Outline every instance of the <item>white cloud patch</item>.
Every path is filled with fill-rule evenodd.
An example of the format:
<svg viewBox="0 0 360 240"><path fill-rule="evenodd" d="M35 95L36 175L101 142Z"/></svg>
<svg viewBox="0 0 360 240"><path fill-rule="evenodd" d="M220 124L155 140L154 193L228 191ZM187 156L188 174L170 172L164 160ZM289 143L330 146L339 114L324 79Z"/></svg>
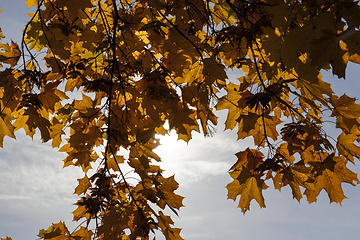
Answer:
<svg viewBox="0 0 360 240"><path fill-rule="evenodd" d="M170 136L162 137L160 141L161 145L154 151L163 159L160 165L165 171L165 175L175 175L176 180L181 184L188 184L208 177L222 175L227 175L227 171L237 160L235 153L245 149L253 143L251 139L244 141L236 141L236 132L227 131L225 132L218 132L212 137L205 138L202 134L193 133L193 139L190 140L188 144L181 140L177 140L176 134L173 131Z"/></svg>
<svg viewBox="0 0 360 240"><path fill-rule="evenodd" d="M1 215L0 222L0 237L12 236L13 240L20 239L35 239L39 229L48 227L53 222L57 222L61 220L65 220L75 227L71 222L72 218L71 212L75 210L74 204L78 198L73 193L77 183L76 179L83 176L80 170L72 167L62 169L63 165L62 159L66 156L54 149L48 144L43 144L38 138L36 134L33 141L21 133L17 135L17 140L6 138L4 144L4 148L0 150L0 211Z"/></svg>

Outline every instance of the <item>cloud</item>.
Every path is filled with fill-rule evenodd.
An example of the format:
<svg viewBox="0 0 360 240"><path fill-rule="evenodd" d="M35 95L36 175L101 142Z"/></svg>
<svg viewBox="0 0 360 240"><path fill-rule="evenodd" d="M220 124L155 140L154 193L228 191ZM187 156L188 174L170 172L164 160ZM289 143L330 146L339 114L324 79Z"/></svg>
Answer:
<svg viewBox="0 0 360 240"><path fill-rule="evenodd" d="M245 149L250 146L252 146L252 139L250 138L243 141L236 141L237 137L235 131L217 131L213 137L205 137L201 134L194 132L193 137L188 144L181 140L177 140L175 132L171 132L170 136L162 137L160 141L161 145L154 151L161 157L162 161L160 165L165 171L165 175L171 175L175 174L175 178L181 185L186 184L190 184L195 181L214 176L223 175L227 175L227 171L237 160L235 153Z"/></svg>
<svg viewBox="0 0 360 240"><path fill-rule="evenodd" d="M71 168L62 169L64 154L59 153L48 144L42 144L35 134L34 141L20 133L17 136L17 140L6 138L4 144L4 148L0 150L0 189L2 190L0 194L0 231L1 237L11 236L14 240L19 239L35 239L39 229L48 227L53 222L57 222L61 219L71 223L72 216L71 212L76 209L72 204L76 202L77 197L73 195L74 189L77 185L76 179L82 177L81 169Z"/></svg>

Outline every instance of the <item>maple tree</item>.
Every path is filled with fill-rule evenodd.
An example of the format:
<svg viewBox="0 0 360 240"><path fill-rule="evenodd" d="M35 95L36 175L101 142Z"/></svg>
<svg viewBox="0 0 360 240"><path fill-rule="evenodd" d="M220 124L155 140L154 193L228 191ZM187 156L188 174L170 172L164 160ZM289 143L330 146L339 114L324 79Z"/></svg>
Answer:
<svg viewBox="0 0 360 240"><path fill-rule="evenodd" d="M360 158L360 106L355 99L346 95L337 96L321 75L322 69L344 79L347 62L360 63L360 8L358 1L348 0L89 0L26 0L26 5L37 7L24 29L22 43L0 43L0 147L6 135L14 139L16 130L23 129L31 138L38 131L43 142L51 141L53 147L67 154L63 165L80 167L85 174L74 191L79 197L73 219L81 224L71 233L63 222L52 224L47 230L41 229L38 237L45 239L148 239L150 233L159 230L168 239L182 239L170 216L165 215L163 211L166 207L176 214L182 206L183 197L174 192L179 186L173 177L164 177L158 163L162 159L153 151L159 144L159 137L175 130L180 140L190 141L193 131L212 135L211 126L218 124L215 110L227 110L225 129L237 129L238 141L252 136L255 148L235 153L238 159L228 172L234 181L227 185L229 199L239 199L239 207L245 214L254 198L260 207L265 207L263 192L271 181L277 190L287 186L291 188L293 197L299 201L305 195L309 203L315 202L320 192L325 189L331 202L341 203L344 198L342 183L359 184L358 176L347 168L347 163ZM324 119L330 118L340 133L336 136L328 134L324 129ZM228 79L226 70L239 68L244 74L236 80ZM138 180L130 181L124 174L123 167L130 167ZM96 173L88 175L91 168Z"/></svg>

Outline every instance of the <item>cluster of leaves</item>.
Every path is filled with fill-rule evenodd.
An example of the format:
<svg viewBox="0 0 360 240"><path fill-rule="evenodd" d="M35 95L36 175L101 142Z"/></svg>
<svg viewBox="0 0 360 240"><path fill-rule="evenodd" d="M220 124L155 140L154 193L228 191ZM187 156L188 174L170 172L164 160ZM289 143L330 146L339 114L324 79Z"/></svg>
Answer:
<svg viewBox="0 0 360 240"><path fill-rule="evenodd" d="M320 70L326 70L343 79L348 61L360 63L359 24L360 7L356 1L348 0L98 0L26 0L27 6L36 6L36 11L24 29L21 48L15 43L1 44L0 101L0 147L5 136L15 138L14 132L22 128L32 138L37 130L44 142L51 141L53 146L68 154L63 165L81 167L85 175L74 190L81 197L74 212L74 221L83 221L75 232L70 232L62 221L40 231L39 238L48 239L148 239L151 231L160 230L167 239L180 239L180 229L173 227L173 220L162 212L167 207L177 214L184 198L173 192L179 187L173 177L163 177L161 168L156 164L161 158L152 151L160 144L157 137L175 130L180 140L189 141L193 131L211 134L210 126L218 124L214 109L228 111L224 130L237 128L238 139L253 137L255 148L236 153L238 160L229 171L233 181L227 186L229 198L235 200L240 194L239 207L244 214L249 209L251 200L255 199L261 207L265 207L262 190L267 188L266 182L272 180L276 190L288 185L298 202L305 195L309 203L313 203L324 188L332 202L341 203L345 197L341 187L342 182L356 185L359 181L356 175L346 167L348 161L353 162L360 157L360 147L356 145L360 138L360 106L355 99L345 95L338 97L323 79ZM329 137L323 128L323 117L334 119L334 126L340 130L338 137ZM239 83L228 81L225 69L240 68L245 74L237 79ZM130 167L139 180L130 183L123 172L124 167ZM47 70L39 60L41 53ZM95 222L95 228L90 230L91 222ZM95 174L87 175L93 167Z"/></svg>

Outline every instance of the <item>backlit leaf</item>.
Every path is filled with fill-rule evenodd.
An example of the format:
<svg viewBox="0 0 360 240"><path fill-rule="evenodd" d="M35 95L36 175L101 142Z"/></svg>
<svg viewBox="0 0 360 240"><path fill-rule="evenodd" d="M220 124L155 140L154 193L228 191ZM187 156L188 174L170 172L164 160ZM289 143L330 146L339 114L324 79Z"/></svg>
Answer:
<svg viewBox="0 0 360 240"><path fill-rule="evenodd" d="M14 131L15 128L14 127L11 122L12 119L13 121L13 117L7 115L3 113L0 113L0 147L3 147L3 140L5 136L9 136L10 137L15 138Z"/></svg>
<svg viewBox="0 0 360 240"><path fill-rule="evenodd" d="M77 193L75 194L80 195L86 192L89 187L91 187L90 181L89 180L85 174L84 178L80 179L78 179L79 185L75 188L75 192L73 193Z"/></svg>
<svg viewBox="0 0 360 240"><path fill-rule="evenodd" d="M337 147L340 154L346 157L346 158L354 163L354 157L360 159L360 147L354 144L354 141L358 140L358 136L351 134L349 134L341 133L338 138L338 140Z"/></svg>
<svg viewBox="0 0 360 240"><path fill-rule="evenodd" d="M4 52L0 52L0 62L6 63L11 65L11 67L14 67L17 63L20 57L20 50L17 43L16 43L12 41L10 46L9 44L4 44L0 43L0 48L4 48Z"/></svg>

